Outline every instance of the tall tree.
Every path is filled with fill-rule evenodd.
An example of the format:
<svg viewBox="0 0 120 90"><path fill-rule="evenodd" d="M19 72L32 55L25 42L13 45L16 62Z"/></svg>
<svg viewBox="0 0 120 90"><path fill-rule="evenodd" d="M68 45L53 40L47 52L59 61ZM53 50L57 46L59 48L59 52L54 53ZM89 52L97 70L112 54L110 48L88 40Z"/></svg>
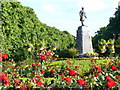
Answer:
<svg viewBox="0 0 120 90"><path fill-rule="evenodd" d="M119 36L120 38L120 7L119 5L115 12L114 17L110 17L110 21L108 25L104 27L100 28L99 32L98 30L95 36L93 38L93 45L96 50L98 49L98 45L97 47L98 43L98 40L101 39L109 40L107 39L113 39L117 40L118 38Z"/></svg>
<svg viewBox="0 0 120 90"><path fill-rule="evenodd" d="M23 48L24 45L28 43L32 43L34 45L35 43L39 43L40 41L44 41L47 46L53 45L55 44L57 45L59 50L67 49L70 48L75 47L75 43L74 38L75 38L74 36L70 34L65 32L65 31L63 32L58 29L54 27L51 27L45 24L44 24L40 21L39 20L34 11L32 8L21 5L21 3L19 2L2 2L1 0L1 5L2 23L2 35L1 33L2 41L2 49L7 53L14 58L18 59L18 57L20 57L19 59L23 56L21 48Z"/></svg>

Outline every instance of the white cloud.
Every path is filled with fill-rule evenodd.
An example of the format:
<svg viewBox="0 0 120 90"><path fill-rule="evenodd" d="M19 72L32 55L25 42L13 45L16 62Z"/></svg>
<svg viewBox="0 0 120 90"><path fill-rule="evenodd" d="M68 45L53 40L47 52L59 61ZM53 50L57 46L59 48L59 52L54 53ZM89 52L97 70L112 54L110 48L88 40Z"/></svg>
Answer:
<svg viewBox="0 0 120 90"><path fill-rule="evenodd" d="M82 1L78 1L77 6L80 7L84 7L89 11L99 11L104 9L108 7L107 2L106 4L105 0L80 0Z"/></svg>

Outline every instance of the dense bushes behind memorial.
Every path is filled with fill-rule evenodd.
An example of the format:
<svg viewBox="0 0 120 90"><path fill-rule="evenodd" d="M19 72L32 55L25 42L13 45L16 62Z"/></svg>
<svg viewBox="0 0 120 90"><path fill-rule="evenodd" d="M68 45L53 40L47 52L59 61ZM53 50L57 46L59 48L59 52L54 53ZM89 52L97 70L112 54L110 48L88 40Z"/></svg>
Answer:
<svg viewBox="0 0 120 90"><path fill-rule="evenodd" d="M1 34L2 42L1 40L2 49L5 53L9 54L11 58L20 59L23 52L23 48L25 44L29 44L30 43L34 45L35 45L35 43L43 42L47 45L45 46L48 47L51 45L55 45L58 47L58 51L75 47L75 40L74 42L75 37L72 35L68 33L70 32L65 31L61 31L58 29L54 27L51 27L47 25L42 23L37 17L33 9L29 7L23 6L22 6L20 2L1 2L1 13L2 17L1 18L2 30Z"/></svg>

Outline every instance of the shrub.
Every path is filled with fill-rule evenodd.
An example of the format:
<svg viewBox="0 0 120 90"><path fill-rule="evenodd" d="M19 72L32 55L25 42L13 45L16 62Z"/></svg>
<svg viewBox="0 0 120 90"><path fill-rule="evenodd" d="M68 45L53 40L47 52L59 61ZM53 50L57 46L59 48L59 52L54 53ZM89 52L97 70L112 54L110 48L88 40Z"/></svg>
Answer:
<svg viewBox="0 0 120 90"><path fill-rule="evenodd" d="M85 56L88 57L95 57L99 56L99 54L94 52L88 52L90 53L85 53Z"/></svg>

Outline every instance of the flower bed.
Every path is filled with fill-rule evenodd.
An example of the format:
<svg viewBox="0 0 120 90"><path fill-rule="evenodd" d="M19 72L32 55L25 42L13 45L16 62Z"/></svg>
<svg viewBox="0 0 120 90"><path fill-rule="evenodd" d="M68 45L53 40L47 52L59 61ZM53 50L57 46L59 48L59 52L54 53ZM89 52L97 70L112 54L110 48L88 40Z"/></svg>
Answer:
<svg viewBox="0 0 120 90"><path fill-rule="evenodd" d="M0 79L2 86L0 86L0 88L45 88L62 88L66 89L67 88L86 89L105 89L109 88L114 89L118 89L120 84L119 80L120 76L120 63L119 59L109 60L108 61L110 62L105 61L100 63L97 63L96 60L88 60L83 62L89 63L88 66L78 62L76 65L72 60L70 61L65 61L60 64L61 63L52 64L53 62L44 60L44 59L37 60L34 60L30 62L28 61L24 61L17 63L13 61L15 60L9 59L4 61L1 60L2 66L2 71L0 74ZM0 56L5 59L7 59L8 58L6 54ZM42 60L42 64L41 61L41 60ZM56 62L58 61L54 61Z"/></svg>

